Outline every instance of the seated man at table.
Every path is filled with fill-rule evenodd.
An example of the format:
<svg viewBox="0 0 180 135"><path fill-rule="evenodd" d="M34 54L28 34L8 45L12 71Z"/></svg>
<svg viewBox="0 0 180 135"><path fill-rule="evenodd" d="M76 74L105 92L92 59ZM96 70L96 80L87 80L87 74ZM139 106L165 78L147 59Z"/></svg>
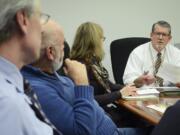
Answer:
<svg viewBox="0 0 180 135"><path fill-rule="evenodd" d="M151 135L180 135L180 127L179 129L180 123L180 101L178 101L175 105L168 108L161 119L158 125L156 126Z"/></svg>
<svg viewBox="0 0 180 135"><path fill-rule="evenodd" d="M93 88L89 84L87 77L87 72L84 64L68 59L65 60L65 70L67 74L73 81L65 77L59 76L56 71L61 67L63 58L64 36L62 28L58 24L53 21L49 21L46 25L43 26L42 37L42 42L41 55L39 60L31 65L25 66L22 72L25 78L29 80L35 92L36 92L43 109L47 116L55 126L59 129L66 135L137 135L146 134L148 129L122 128L117 128L111 119L107 116L103 110L97 103L94 99Z"/></svg>
<svg viewBox="0 0 180 135"><path fill-rule="evenodd" d="M169 43L172 37L171 36L171 27L169 23L165 21L159 21L155 23L154 23L152 27L151 38L151 42L149 42L139 46L132 51L129 57L125 70L123 77L123 80L125 84L130 84L134 83L137 87L140 87L144 85L159 86L168 85L171 83L166 80L157 76L157 73L159 69L163 64L164 63L168 63L173 65L180 66L180 50L175 47L171 44Z"/></svg>

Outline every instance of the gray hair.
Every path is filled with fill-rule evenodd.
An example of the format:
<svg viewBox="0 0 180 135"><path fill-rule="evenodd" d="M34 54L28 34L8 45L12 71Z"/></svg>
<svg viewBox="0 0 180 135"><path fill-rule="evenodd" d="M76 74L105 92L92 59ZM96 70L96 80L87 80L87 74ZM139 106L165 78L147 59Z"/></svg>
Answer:
<svg viewBox="0 0 180 135"><path fill-rule="evenodd" d="M171 35L171 27L169 23L165 21L161 20L162 21L159 21L153 24L152 27L152 32L156 31L155 30L155 26L157 25L161 25L159 26L165 27L169 29L169 35Z"/></svg>
<svg viewBox="0 0 180 135"><path fill-rule="evenodd" d="M20 32L19 27L15 18L16 14L19 10L24 10L29 18L32 13L33 13L35 4L35 0L1 0L0 3L0 43L1 43L7 40L13 36L16 33Z"/></svg>
<svg viewBox="0 0 180 135"><path fill-rule="evenodd" d="M41 36L41 44L42 44L40 53L40 57L44 57L45 53L45 49L48 47L50 46L48 45L54 45L58 43L55 41L54 35L50 33L47 31L42 31Z"/></svg>

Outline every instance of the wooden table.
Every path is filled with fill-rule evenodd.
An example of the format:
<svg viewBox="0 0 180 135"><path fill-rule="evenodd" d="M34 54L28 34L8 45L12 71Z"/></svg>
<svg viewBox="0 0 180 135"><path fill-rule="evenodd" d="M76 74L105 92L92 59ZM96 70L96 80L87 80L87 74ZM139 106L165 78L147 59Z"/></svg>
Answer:
<svg viewBox="0 0 180 135"><path fill-rule="evenodd" d="M164 104L168 106L172 105L178 100L180 100L180 96L175 96L171 97L160 95L160 97L156 99L146 100L148 101L136 100L130 101L121 99L121 100L118 101L118 103L119 105L124 107L137 115L138 115L151 124L155 125L158 124L158 123L161 118L163 114L163 113L157 111L153 109L147 107L147 105L158 104Z"/></svg>

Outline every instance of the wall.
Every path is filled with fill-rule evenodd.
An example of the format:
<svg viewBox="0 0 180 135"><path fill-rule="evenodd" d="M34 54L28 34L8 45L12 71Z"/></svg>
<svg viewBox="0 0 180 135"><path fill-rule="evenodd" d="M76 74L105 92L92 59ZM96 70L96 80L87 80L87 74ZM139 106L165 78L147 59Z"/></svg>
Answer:
<svg viewBox="0 0 180 135"><path fill-rule="evenodd" d="M172 42L176 43L180 42L180 28L177 26L180 26L180 17L178 14L180 10L179 6L180 2L179 0L42 0L42 6L43 12L50 14L52 18L59 22L64 28L65 32L65 36L70 45L72 44L76 29L82 23L88 21L92 21L98 23L103 27L105 34L106 39L105 44L106 57L103 62L105 66L109 71L111 80L113 80L113 77L111 69L109 47L110 44L113 40L126 37L140 36L144 36L149 37L150 31L151 31L151 27L153 23L159 20L165 20L169 22L172 26L172 34L173 38Z"/></svg>

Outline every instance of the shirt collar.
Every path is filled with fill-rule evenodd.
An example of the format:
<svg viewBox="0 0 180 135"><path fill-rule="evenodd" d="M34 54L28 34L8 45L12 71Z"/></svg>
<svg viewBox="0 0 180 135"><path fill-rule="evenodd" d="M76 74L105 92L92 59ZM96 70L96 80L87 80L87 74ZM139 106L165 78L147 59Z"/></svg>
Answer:
<svg viewBox="0 0 180 135"><path fill-rule="evenodd" d="M151 51L154 59L156 59L158 53L153 47L152 43L150 41L149 43L150 47L149 45L150 49L150 51ZM163 57L167 46L169 45L167 44L165 48L161 51L161 54Z"/></svg>
<svg viewBox="0 0 180 135"><path fill-rule="evenodd" d="M7 81L11 83L22 92L23 92L23 78L18 68L12 63L6 59L0 56L0 65L1 69L0 70L0 74L2 74Z"/></svg>

